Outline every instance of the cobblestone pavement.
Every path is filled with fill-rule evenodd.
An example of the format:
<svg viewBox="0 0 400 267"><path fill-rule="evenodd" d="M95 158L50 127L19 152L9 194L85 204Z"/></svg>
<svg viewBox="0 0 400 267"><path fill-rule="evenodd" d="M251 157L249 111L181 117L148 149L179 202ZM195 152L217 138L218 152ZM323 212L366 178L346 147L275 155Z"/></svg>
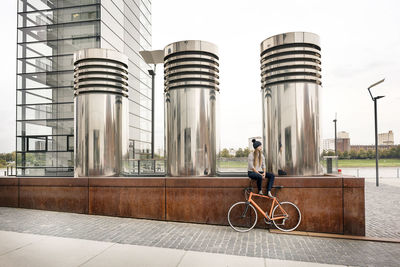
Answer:
<svg viewBox="0 0 400 267"><path fill-rule="evenodd" d="M255 229L247 233L238 233L226 226L217 226L157 221L66 213L35 210L8 208L1 207L0 212L0 230L64 237L147 246L182 249L192 251L208 252L235 255L322 263L364 266L399 266L400 260L400 244L394 243L373 242L288 235L274 234L262 229Z"/></svg>
<svg viewBox="0 0 400 267"><path fill-rule="evenodd" d="M379 187L376 187L376 183L375 179L365 179L366 183L365 182L366 216L366 236L392 238L400 239L400 178L385 178L380 180Z"/></svg>

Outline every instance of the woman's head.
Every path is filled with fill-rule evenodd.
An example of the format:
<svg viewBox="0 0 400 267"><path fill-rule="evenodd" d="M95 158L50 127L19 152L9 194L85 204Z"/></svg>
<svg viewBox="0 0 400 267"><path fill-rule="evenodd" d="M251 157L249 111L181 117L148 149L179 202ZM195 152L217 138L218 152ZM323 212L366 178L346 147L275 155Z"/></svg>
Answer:
<svg viewBox="0 0 400 267"><path fill-rule="evenodd" d="M260 151L262 147L262 143L258 141L255 140L257 139L252 139L253 144L253 148L256 150L258 149Z"/></svg>

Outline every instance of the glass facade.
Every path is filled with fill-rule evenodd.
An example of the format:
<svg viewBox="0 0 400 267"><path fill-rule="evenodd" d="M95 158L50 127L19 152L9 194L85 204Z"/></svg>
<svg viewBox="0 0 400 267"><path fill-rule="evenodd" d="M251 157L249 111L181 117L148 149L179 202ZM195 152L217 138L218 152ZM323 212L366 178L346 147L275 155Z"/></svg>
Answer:
<svg viewBox="0 0 400 267"><path fill-rule="evenodd" d="M129 57L129 90L130 158L151 158L151 77L146 71L150 68L139 55L139 50L151 50L151 2L143 0L18 0L17 99L17 142L16 146L17 156L17 176L73 176L74 123L73 82L73 52L85 48L109 48L123 53Z"/></svg>

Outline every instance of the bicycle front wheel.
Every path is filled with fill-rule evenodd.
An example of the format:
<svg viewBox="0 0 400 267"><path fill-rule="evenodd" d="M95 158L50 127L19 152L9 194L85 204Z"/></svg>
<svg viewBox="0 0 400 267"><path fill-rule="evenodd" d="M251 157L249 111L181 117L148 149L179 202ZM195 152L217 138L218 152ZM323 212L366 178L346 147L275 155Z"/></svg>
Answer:
<svg viewBox="0 0 400 267"><path fill-rule="evenodd" d="M272 213L272 217L274 225L280 230L283 231L287 232L295 230L299 225L301 221L301 213L298 207L294 204L290 202L281 202L280 205L275 206ZM285 217L281 219L275 219L274 221L274 218L278 218L281 217Z"/></svg>
<svg viewBox="0 0 400 267"><path fill-rule="evenodd" d="M228 221L231 227L235 230L239 232L245 232L249 231L255 227L257 220L257 214L256 210L253 205L247 202L238 202L234 204L233 204L229 210L228 213Z"/></svg>

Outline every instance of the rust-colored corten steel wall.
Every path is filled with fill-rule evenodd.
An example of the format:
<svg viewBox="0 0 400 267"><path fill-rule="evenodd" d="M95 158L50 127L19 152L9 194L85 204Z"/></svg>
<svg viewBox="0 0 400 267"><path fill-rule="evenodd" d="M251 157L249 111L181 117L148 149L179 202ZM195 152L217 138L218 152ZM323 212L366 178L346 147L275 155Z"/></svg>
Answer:
<svg viewBox="0 0 400 267"><path fill-rule="evenodd" d="M91 178L89 181L89 214L139 218L165 220L165 178Z"/></svg>
<svg viewBox="0 0 400 267"><path fill-rule="evenodd" d="M0 206L7 207L18 207L18 185L19 179L15 178L0 178Z"/></svg>
<svg viewBox="0 0 400 267"><path fill-rule="evenodd" d="M87 213L88 211L87 204L88 206L88 178L19 178L19 207L21 208L38 209L56 211L80 213Z"/></svg>
<svg viewBox="0 0 400 267"><path fill-rule="evenodd" d="M28 208L101 215L200 223L224 225L228 224L226 216L229 208L235 202L244 200L244 188L249 186L249 178L205 178L167 178L158 178L0 178L0 206ZM364 178L324 176L322 177L277 177L274 185L283 185L282 189L273 189L273 193L281 200L290 201L298 205L302 213L303 218L298 230L307 231L355 235L365 235L365 211ZM263 218L259 218L258 227L264 228L268 226L263 222ZM264 204L260 206L267 208Z"/></svg>

